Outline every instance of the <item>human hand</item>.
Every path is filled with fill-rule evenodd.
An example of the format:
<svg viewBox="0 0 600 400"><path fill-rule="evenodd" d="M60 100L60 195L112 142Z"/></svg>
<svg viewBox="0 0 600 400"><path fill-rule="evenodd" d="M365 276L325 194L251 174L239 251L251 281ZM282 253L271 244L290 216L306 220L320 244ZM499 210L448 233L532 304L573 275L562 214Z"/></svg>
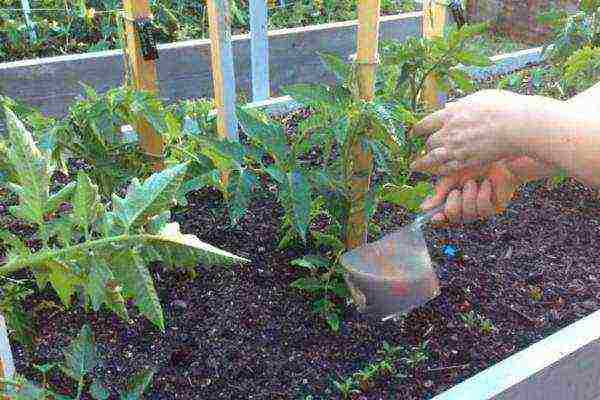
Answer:
<svg viewBox="0 0 600 400"><path fill-rule="evenodd" d="M443 109L427 117L414 127L411 135L428 137L427 144L428 154L412 163L411 168L418 171L446 175L470 168L482 168L489 163L504 159L511 159L526 155L527 150L523 144L527 144L529 135L545 120L553 113L558 101L539 96L526 96L507 91L493 90L483 90L454 102L450 103Z"/></svg>
<svg viewBox="0 0 600 400"><path fill-rule="evenodd" d="M434 195L420 206L426 211L445 203L445 211L435 215L432 220L435 225L455 225L489 217L504 211L510 202L519 186L529 180L538 178L542 176L542 171L547 171L546 166L528 157L523 157L516 159L498 161L483 167L465 169L445 176L435 185Z"/></svg>

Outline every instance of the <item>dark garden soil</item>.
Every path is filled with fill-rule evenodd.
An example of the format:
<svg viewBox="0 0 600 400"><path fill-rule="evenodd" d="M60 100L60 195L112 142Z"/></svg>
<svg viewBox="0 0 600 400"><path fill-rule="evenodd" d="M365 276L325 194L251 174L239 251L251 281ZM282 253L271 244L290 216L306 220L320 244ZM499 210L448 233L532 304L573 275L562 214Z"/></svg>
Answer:
<svg viewBox="0 0 600 400"><path fill-rule="evenodd" d="M331 380L349 376L370 362L381 359L379 352L384 341L409 348L426 343L427 360L409 368L403 360L395 362L399 375L379 377L368 390L354 399L427 399L600 308L600 211L598 194L572 180L555 189L536 182L524 186L505 213L486 221L449 229L426 229L427 242L443 287L440 296L400 321L374 322L357 313L351 305L344 305L345 315L339 334L329 330L325 323L311 312L310 298L288 287L302 272L290 266L290 261L309 252L305 248L277 251L279 220L283 214L272 193L257 193L248 214L237 227L230 227L218 194L206 191L189 196L190 207L175 214L184 231L196 234L201 239L252 260L250 264L225 268L200 269L196 279L155 266L152 270L166 314L167 332L161 333L137 315L131 323L124 323L108 313L85 314L78 306L66 312L52 306L55 296L49 291L29 299L27 305L35 320L38 338L33 352L14 345L17 369L35 380L40 378L28 365L60 360L62 348L86 321L91 321L104 364L97 372L112 388L122 387L130 376L144 367L156 367L158 371L147 399L303 399L310 394L316 399L340 398ZM385 234L414 218L401 210L388 206L380 208L377 218ZM493 324L491 331L466 324L459 315L473 311ZM444 244L454 245L462 254L450 259L441 249ZM71 383L55 376L53 380L65 393L72 390ZM6 207L1 207L2 219L7 220Z"/></svg>

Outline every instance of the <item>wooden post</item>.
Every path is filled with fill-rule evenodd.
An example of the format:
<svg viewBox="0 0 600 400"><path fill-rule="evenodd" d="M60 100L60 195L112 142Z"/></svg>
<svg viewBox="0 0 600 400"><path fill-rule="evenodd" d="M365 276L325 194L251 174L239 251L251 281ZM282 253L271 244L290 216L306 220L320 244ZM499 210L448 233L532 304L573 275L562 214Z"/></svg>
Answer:
<svg viewBox="0 0 600 400"><path fill-rule="evenodd" d="M223 138L238 140L237 123L235 104L236 99L235 88L235 78L231 40L231 29L230 6L228 0L208 0L208 6L209 28L211 44L212 71L214 88L214 99L217 112L217 125L219 136Z"/></svg>
<svg viewBox="0 0 600 400"><path fill-rule="evenodd" d="M435 0L423 0L423 34L425 38L440 37L445 35L445 28L450 19L448 11L448 5L440 4ZM422 96L427 106L432 109L439 109L444 107L447 100L447 94L439 90L435 75L430 75L426 80Z"/></svg>
<svg viewBox="0 0 600 400"><path fill-rule="evenodd" d="M15 371L13 359L11 350L9 342L8 333L4 317L0 314L0 379L12 379L14 375ZM0 390L2 389L2 385L0 385ZM0 396L0 399L4 399L4 398Z"/></svg>
<svg viewBox="0 0 600 400"><path fill-rule="evenodd" d="M267 100L270 96L269 65L268 30L268 22L267 0L250 0L250 20L251 42L251 54L252 82L253 100L254 102Z"/></svg>
<svg viewBox="0 0 600 400"><path fill-rule="evenodd" d="M378 62L379 23L380 9L380 0L358 0L358 17L359 23L357 41L357 53L356 58L359 89L359 94L362 99L368 101L373 101L375 76ZM348 249L356 248L366 243L367 237L367 224L365 214L365 206L366 196L369 190L371 176L373 164L372 154L365 152L361 143L356 143L352 150L354 161L351 185L351 209L348 223L346 245Z"/></svg>
<svg viewBox="0 0 600 400"><path fill-rule="evenodd" d="M138 90L144 90L158 93L157 68L154 60L143 60L141 45L134 22L137 18L152 18L148 0L124 0L125 21L127 46L126 53L133 86ZM147 121L141 119L136 122L134 127L138 135L140 146L147 155L158 160L155 162L155 169L160 170L163 166L163 141L160 135L152 127Z"/></svg>

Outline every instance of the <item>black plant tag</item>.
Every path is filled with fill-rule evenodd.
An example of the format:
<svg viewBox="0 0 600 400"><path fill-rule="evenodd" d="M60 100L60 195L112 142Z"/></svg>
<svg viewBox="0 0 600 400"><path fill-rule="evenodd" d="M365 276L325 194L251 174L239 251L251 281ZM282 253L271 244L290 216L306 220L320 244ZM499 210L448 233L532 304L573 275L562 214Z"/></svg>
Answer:
<svg viewBox="0 0 600 400"><path fill-rule="evenodd" d="M147 61L151 60L155 60L159 58L157 46L156 34L156 30L153 24L153 20L150 18L139 18L135 20L135 28L139 38L140 42L143 59Z"/></svg>
<svg viewBox="0 0 600 400"><path fill-rule="evenodd" d="M467 22L464 11L462 5L461 0L450 0L449 5L448 5L452 14L454 20L459 28L460 28L466 24Z"/></svg>

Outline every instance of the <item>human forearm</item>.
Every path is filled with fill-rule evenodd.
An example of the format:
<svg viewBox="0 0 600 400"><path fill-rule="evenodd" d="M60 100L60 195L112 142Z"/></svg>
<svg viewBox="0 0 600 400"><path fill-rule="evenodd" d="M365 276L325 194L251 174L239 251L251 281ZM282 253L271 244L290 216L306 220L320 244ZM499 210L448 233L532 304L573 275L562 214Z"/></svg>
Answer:
<svg viewBox="0 0 600 400"><path fill-rule="evenodd" d="M595 85L587 90L577 95L566 101L569 105L575 106L583 112L594 113L600 113L600 82Z"/></svg>
<svg viewBox="0 0 600 400"><path fill-rule="evenodd" d="M600 87L596 86L580 98L576 101L568 102L561 102L540 98L532 99L531 117L526 121L528 127L525 134L516 137L517 144L522 153L532 158L564 170L569 175L589 185L600 188L600 114L592 110L598 106L590 99L600 97ZM591 103L586 108L582 108L584 104ZM588 100L581 103L583 96Z"/></svg>
<svg viewBox="0 0 600 400"><path fill-rule="evenodd" d="M555 176L560 173L561 169L553 165L525 156L524 156L506 162L505 165L514 176L522 183L526 183Z"/></svg>

